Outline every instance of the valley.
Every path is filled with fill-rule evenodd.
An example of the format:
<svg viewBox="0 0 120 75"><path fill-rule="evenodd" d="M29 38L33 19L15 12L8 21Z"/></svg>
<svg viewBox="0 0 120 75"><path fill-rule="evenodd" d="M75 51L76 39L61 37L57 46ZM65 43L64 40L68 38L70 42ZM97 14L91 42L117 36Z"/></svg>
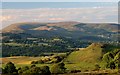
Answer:
<svg viewBox="0 0 120 75"><path fill-rule="evenodd" d="M69 74L74 75L74 74L78 75L83 73L84 74L88 73L89 74L110 74L118 74L119 65L120 63L119 59L120 53L119 40L118 42L119 35L119 31L118 29L120 26L119 24L99 23L100 24L90 23L82 23L71 21L70 22L66 22L46 23L29 23L31 22L25 23L16 23L9 26L3 29L1 35L2 33L2 58L0 58L1 61L2 59L2 63L3 75L7 73L8 69L12 70L11 68L15 67L14 68L15 75L16 74L25 74L30 73L34 75L38 75L39 73L37 72L40 72L40 74L49 73L46 75L53 74L60 74L65 75ZM10 66L8 65L12 65L12 67Z"/></svg>

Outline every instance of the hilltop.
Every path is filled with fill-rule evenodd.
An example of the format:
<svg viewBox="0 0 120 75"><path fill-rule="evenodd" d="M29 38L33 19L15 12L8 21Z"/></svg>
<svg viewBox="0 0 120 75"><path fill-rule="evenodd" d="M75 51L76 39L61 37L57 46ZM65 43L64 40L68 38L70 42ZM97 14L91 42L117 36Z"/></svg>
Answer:
<svg viewBox="0 0 120 75"><path fill-rule="evenodd" d="M76 30L80 31L78 30L84 30L82 26L86 27L86 28L101 29L111 32L118 32L117 28L119 27L119 24L109 23L83 23L72 21L65 21L67 22L62 22L48 23L44 23L34 22L30 22L16 23L10 25L6 27L1 31L6 32L12 32L13 31L14 32L18 30L18 31L21 30L26 30L39 29L40 27L40 31L42 27L43 28L43 26L51 27L55 27L54 26L66 29L70 31ZM42 30L46 30L47 29L42 29ZM80 27L82 28L79 28ZM110 28L107 28L108 27Z"/></svg>
<svg viewBox="0 0 120 75"><path fill-rule="evenodd" d="M99 41L111 40L115 39L114 40L118 37L118 34L116 34L120 31L118 29L120 25L119 24L107 23L83 23L71 21L67 21L69 22L63 22L47 23L43 23L33 22L17 23L10 25L7 27L3 29L2 28L2 33L4 34L11 33L9 34L14 34L18 35L22 33L23 34L22 37L23 39L26 35L30 35L32 37L52 37L56 36L68 38L68 37L74 39L89 40L96 41L100 40ZM12 35L7 35L8 37Z"/></svg>
<svg viewBox="0 0 120 75"><path fill-rule="evenodd" d="M103 53L102 50L104 49L101 48L103 45L99 43L92 43L92 44L88 46L89 47L82 49L77 50L79 51L74 51L67 57L66 61L68 61L72 63L78 63L82 61L82 62L95 63L99 62L101 59Z"/></svg>

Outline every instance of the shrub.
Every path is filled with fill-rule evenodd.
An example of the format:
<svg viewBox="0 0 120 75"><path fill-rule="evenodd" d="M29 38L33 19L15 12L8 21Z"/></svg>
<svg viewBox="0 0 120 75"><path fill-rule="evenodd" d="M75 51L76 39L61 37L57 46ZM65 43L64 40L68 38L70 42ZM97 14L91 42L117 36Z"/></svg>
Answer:
<svg viewBox="0 0 120 75"><path fill-rule="evenodd" d="M35 75L40 75L42 72L40 68L41 67L37 67L35 66L29 69L29 73Z"/></svg>
<svg viewBox="0 0 120 75"><path fill-rule="evenodd" d="M13 63L12 62L8 62L5 66L4 71L4 73L9 74L17 74L17 70Z"/></svg>
<svg viewBox="0 0 120 75"><path fill-rule="evenodd" d="M38 64L43 64L44 62L42 60L38 60Z"/></svg>
<svg viewBox="0 0 120 75"><path fill-rule="evenodd" d="M65 73L66 68L64 66L66 65L63 63L57 63L59 64L54 64L51 69L51 72L56 74L61 73Z"/></svg>
<svg viewBox="0 0 120 75"><path fill-rule="evenodd" d="M112 61L108 63L108 68L113 69L117 68L116 67L115 63L113 62L115 61Z"/></svg>
<svg viewBox="0 0 120 75"><path fill-rule="evenodd" d="M97 64L96 63L94 71L95 70L99 70L100 68L101 67Z"/></svg>
<svg viewBox="0 0 120 75"><path fill-rule="evenodd" d="M41 70L42 71L42 75L50 75L51 73L48 66L44 66L40 67Z"/></svg>
<svg viewBox="0 0 120 75"><path fill-rule="evenodd" d="M81 70L72 70L71 73L74 73L81 72Z"/></svg>
<svg viewBox="0 0 120 75"><path fill-rule="evenodd" d="M29 67L28 66L24 66L24 67L18 69L18 73L20 74L23 73L28 73L29 69Z"/></svg>
<svg viewBox="0 0 120 75"><path fill-rule="evenodd" d="M31 64L37 64L39 62L35 61L32 61Z"/></svg>

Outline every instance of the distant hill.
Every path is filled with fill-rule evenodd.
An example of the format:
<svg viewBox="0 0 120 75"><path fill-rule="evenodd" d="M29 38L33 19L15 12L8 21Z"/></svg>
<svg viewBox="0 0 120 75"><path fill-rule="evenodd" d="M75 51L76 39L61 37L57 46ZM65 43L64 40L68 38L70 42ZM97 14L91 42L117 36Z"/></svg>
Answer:
<svg viewBox="0 0 120 75"><path fill-rule="evenodd" d="M12 24L8 26L3 29L2 30L3 33L16 33L16 31L19 32L20 31L24 31L28 30L39 27L40 26L47 25L45 24L39 23L29 22L27 23L18 23Z"/></svg>
<svg viewBox="0 0 120 75"><path fill-rule="evenodd" d="M24 33L32 35L32 36L43 37L59 36L73 38L77 38L85 40L99 40L114 39L118 37L117 33L120 31L118 29L120 26L119 24L105 23L82 23L71 21L67 21L69 22L63 22L47 23L43 23L31 22L21 23L17 23L10 25L2 30L2 33L14 33L12 34L17 33Z"/></svg>
<svg viewBox="0 0 120 75"><path fill-rule="evenodd" d="M118 30L119 24L107 23L82 23L71 21L67 21L69 22L62 22L48 23L43 23L33 22L19 23L12 24L8 26L3 29L3 32L8 32L15 31L19 30L17 31L22 30L28 30L36 28L37 29L38 28L42 28L42 26L54 27L55 26L59 27L69 30L73 31L71 30L81 30L79 29L81 28L77 28L82 26L87 27L88 27L96 29L102 29L106 30L110 32L118 32ZM44 30L43 28L42 30ZM82 27L81 29L82 30Z"/></svg>

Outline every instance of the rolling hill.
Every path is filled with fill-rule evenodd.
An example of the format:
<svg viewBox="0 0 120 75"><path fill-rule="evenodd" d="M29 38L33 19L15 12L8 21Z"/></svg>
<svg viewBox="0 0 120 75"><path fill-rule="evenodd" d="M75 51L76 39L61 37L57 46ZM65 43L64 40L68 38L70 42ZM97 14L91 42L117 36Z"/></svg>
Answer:
<svg viewBox="0 0 120 75"><path fill-rule="evenodd" d="M113 39L115 40L118 36L119 29L118 31L118 29L120 26L119 24L105 23L82 23L71 21L67 21L69 22L63 22L47 23L41 23L31 22L21 23L17 23L10 25L7 27L3 29L2 28L2 32L3 34L8 33L13 33L13 34L17 33L17 34L21 33L30 34L31 36L38 37L50 37L57 36L75 39L78 38L76 39L91 40L104 40L108 39L109 40Z"/></svg>
<svg viewBox="0 0 120 75"><path fill-rule="evenodd" d="M82 23L71 21L67 21L69 22L62 22L48 23L44 23L32 22L18 23L12 24L8 26L1 31L5 32L9 32L19 30L17 31L21 30L25 30L34 29L34 28L39 30L39 28L42 28L44 26L51 27L55 27L53 26L64 28L64 29L72 31L73 30L79 30L81 29L77 27L81 26L88 27L95 29L102 29L106 30L110 32L118 32L118 30L119 24L107 23ZM42 30L44 30L43 28Z"/></svg>
<svg viewBox="0 0 120 75"><path fill-rule="evenodd" d="M92 43L92 44L85 48L80 49L76 51L71 52L66 59L63 60L63 62L69 65L70 65L72 66L68 68L70 69L74 68L72 69L86 69L84 68L90 69L94 69L95 65L98 64L99 64L101 68L104 68L103 64L106 64L103 62L103 58L104 58L106 54L112 53L111 54L116 54L117 57L117 51L119 54L120 50L115 49L118 47L115 48L115 46L108 45L106 44L96 43ZM115 55L113 55L114 56L113 60L114 58L115 60ZM74 66L75 66L75 68L71 67ZM108 59L109 61L109 58Z"/></svg>
<svg viewBox="0 0 120 75"><path fill-rule="evenodd" d="M70 63L77 63L84 62L87 63L85 62L90 63L94 63L94 64L99 62L100 60L101 62L101 58L103 53L102 50L104 49L101 48L103 45L99 43L92 43L92 44L88 46L89 47L82 49L77 50L79 51L74 51L67 57L68 58L64 60Z"/></svg>

